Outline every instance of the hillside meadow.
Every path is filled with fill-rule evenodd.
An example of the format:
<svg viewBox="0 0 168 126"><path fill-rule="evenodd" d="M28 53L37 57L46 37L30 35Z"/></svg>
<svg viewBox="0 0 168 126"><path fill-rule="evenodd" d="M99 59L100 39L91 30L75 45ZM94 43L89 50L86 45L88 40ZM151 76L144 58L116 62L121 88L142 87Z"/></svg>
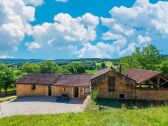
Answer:
<svg viewBox="0 0 168 126"><path fill-rule="evenodd" d="M113 107L101 106L97 105L93 102L91 102L87 107L85 112L81 113L69 113L54 115L39 115L19 116L5 117L1 119L0 120L0 126L166 126L168 123L168 106L166 105L158 107L154 107L150 106L142 108L139 108L135 106L134 108L129 109L126 107L122 106L121 108Z"/></svg>

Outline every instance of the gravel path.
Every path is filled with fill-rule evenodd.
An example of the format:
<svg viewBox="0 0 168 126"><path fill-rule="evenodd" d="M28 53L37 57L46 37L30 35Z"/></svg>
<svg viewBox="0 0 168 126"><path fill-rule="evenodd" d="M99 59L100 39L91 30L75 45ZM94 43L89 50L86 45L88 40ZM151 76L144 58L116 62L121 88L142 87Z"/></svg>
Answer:
<svg viewBox="0 0 168 126"><path fill-rule="evenodd" d="M57 103L55 102L55 98L51 97L27 97L25 98L19 98L13 101L6 102L0 103L0 115L1 117L6 116L19 115L23 115L40 114L54 114L70 112L82 112L85 107L85 104L83 104L83 100L79 99L71 99L69 103Z"/></svg>

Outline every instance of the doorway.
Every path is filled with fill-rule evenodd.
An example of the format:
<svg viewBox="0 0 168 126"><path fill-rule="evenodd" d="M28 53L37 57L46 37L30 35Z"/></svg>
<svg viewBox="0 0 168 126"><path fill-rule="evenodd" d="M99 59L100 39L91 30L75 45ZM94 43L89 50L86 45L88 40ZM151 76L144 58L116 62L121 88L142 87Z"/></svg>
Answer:
<svg viewBox="0 0 168 126"><path fill-rule="evenodd" d="M74 97L79 97L79 89L80 88L76 87L74 89Z"/></svg>
<svg viewBox="0 0 168 126"><path fill-rule="evenodd" d="M52 94L51 90L51 86L48 86L48 96L51 96Z"/></svg>

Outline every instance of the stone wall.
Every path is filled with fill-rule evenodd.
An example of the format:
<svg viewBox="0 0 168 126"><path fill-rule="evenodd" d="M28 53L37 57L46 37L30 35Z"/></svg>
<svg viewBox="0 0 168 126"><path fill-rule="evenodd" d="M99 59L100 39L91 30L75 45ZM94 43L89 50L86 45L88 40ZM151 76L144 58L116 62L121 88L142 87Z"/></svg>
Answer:
<svg viewBox="0 0 168 126"><path fill-rule="evenodd" d="M60 86L54 86L50 87L52 88L52 96L61 96L62 94L66 94L71 98L75 97L74 96L74 87L70 87ZM79 93L79 98L84 98L88 95L86 94L84 94L84 87L77 87L79 88L78 92L79 90L78 95ZM64 88L66 88L65 92L64 89Z"/></svg>
<svg viewBox="0 0 168 126"><path fill-rule="evenodd" d="M142 100L168 100L168 89L136 89L136 98Z"/></svg>
<svg viewBox="0 0 168 126"><path fill-rule="evenodd" d="M34 90L32 90L32 85L30 84L17 84L16 87L16 91L17 97L21 97L32 96L48 96L48 86L42 85L36 85L36 89Z"/></svg>
<svg viewBox="0 0 168 126"><path fill-rule="evenodd" d="M134 99L135 97L135 82L129 79L128 79L120 74L113 71L110 72L105 74L92 80L91 83L92 81L92 87L93 89L91 90L97 90L99 95L97 96L100 98L106 98L117 99L119 98L119 94L123 94L125 95L125 99ZM108 78L110 77L115 77L115 90L110 92L108 90Z"/></svg>

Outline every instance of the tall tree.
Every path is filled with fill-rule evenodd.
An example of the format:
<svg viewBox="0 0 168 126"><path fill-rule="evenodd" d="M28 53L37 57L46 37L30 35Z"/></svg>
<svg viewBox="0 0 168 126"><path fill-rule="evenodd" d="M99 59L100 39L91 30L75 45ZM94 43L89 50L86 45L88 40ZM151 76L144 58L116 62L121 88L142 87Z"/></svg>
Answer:
<svg viewBox="0 0 168 126"><path fill-rule="evenodd" d="M139 47L135 48L135 49L131 56L125 57L127 58L122 58L121 62L119 63L124 66L124 70L126 70L130 68L136 68L151 69L156 69L158 64L160 63L160 56L159 51L156 47L152 45L147 45L149 46L141 48Z"/></svg>
<svg viewBox="0 0 168 126"><path fill-rule="evenodd" d="M31 63L27 63L29 62L22 64L19 68L22 72L27 73L38 73L40 71L40 67L39 64Z"/></svg>
<svg viewBox="0 0 168 126"><path fill-rule="evenodd" d="M77 74L85 73L85 70L84 65L83 65L79 63L72 63L65 66L67 67L65 67L70 73Z"/></svg>
<svg viewBox="0 0 168 126"><path fill-rule="evenodd" d="M156 65L158 65L160 62L160 58L159 49L158 51L156 47L152 45L148 45L148 46L143 48L141 52L140 50L132 54L135 55L136 55L136 61L143 67L141 68L150 69L155 69Z"/></svg>
<svg viewBox="0 0 168 126"><path fill-rule="evenodd" d="M46 62L42 62L40 65L40 72L43 73L58 73L59 69L58 65L51 61L44 61Z"/></svg>
<svg viewBox="0 0 168 126"><path fill-rule="evenodd" d="M160 69L158 69L164 73L168 74L168 60L163 62L159 65L159 66Z"/></svg>

